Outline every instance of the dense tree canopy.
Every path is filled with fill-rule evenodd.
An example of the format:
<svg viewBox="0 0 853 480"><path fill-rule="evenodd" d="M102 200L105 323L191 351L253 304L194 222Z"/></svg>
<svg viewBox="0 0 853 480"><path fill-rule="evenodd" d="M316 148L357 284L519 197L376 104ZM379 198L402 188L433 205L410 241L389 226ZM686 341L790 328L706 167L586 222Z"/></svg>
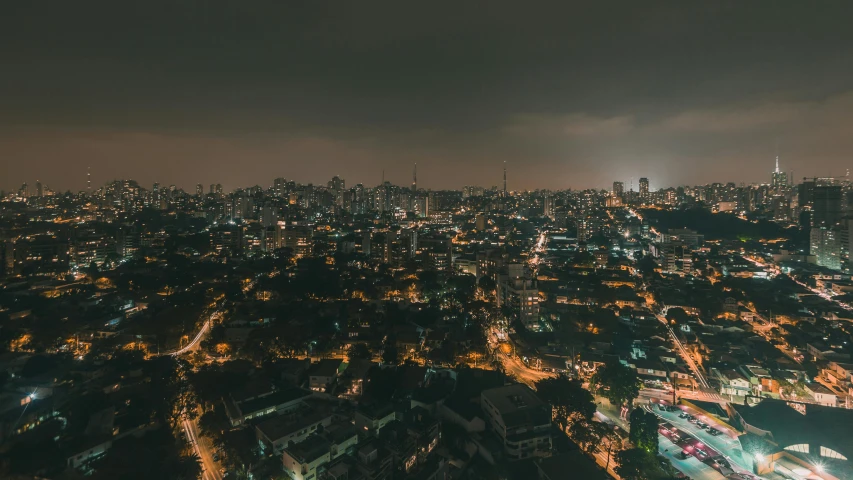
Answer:
<svg viewBox="0 0 853 480"><path fill-rule="evenodd" d="M641 383L635 370L620 363L610 363L598 368L590 380L590 385L594 392L606 398L613 404L619 406L626 404L630 404L639 394Z"/></svg>
<svg viewBox="0 0 853 480"><path fill-rule="evenodd" d="M654 453L658 451L658 420L655 415L640 408L635 408L630 415L630 426L629 439L636 447L646 450L647 452Z"/></svg>

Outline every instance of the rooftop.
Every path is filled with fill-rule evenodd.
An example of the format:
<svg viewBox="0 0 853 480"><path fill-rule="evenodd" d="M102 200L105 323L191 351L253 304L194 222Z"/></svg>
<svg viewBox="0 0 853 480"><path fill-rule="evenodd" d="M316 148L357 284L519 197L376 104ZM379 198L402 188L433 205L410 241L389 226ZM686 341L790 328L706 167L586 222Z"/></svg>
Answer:
<svg viewBox="0 0 853 480"><path fill-rule="evenodd" d="M498 409L500 413L504 415L528 408L540 406L546 404L540 400L530 388L525 385L519 383L491 389L482 392L482 396Z"/></svg>
<svg viewBox="0 0 853 480"><path fill-rule="evenodd" d="M287 388L273 392L270 394L240 403L239 406L240 410L244 415L262 410L271 407L291 402L311 395L311 392L298 388Z"/></svg>
<svg viewBox="0 0 853 480"><path fill-rule="evenodd" d="M330 453L330 443L324 438L316 434L310 436L303 441L289 446L285 448L285 452L298 461L303 464L312 462L326 454Z"/></svg>
<svg viewBox="0 0 853 480"><path fill-rule="evenodd" d="M268 438L273 441L305 428L322 420L331 416L330 412L323 410L310 410L308 411L300 411L293 414L277 416L263 421L257 424L256 428L264 434Z"/></svg>
<svg viewBox="0 0 853 480"><path fill-rule="evenodd" d="M338 359L323 359L312 365L309 374L310 376L325 377L334 377L338 372L338 370L342 363L342 360Z"/></svg>

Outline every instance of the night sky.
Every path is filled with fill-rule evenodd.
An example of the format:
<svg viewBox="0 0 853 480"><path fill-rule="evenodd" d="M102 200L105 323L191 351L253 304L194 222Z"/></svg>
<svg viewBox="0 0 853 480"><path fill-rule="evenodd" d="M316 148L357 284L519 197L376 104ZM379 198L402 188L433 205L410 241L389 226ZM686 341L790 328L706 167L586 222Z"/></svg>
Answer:
<svg viewBox="0 0 853 480"><path fill-rule="evenodd" d="M325 183L335 173L352 183L377 184L384 168L386 180L410 184L413 163L418 162L419 186L434 189L500 185L503 160L508 163L510 189L609 187L612 181L649 177L653 189L679 184L768 181L777 150L784 170L794 170L794 177L843 175L853 164L853 2L753 1L642 2L536 2L487 0L478 2L174 0L164 1L62 1L3 1L0 10L0 188L11 189L39 179L57 190L85 188L86 166L91 166L95 185L117 178L135 178L148 188L155 181L194 190L195 183L222 183L226 189L257 184L268 186L279 176L305 183Z"/></svg>

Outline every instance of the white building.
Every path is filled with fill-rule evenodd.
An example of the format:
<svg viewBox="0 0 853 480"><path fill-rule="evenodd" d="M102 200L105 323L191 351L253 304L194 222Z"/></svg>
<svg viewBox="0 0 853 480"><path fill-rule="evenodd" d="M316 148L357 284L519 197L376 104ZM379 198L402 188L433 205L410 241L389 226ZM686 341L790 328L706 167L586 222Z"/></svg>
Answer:
<svg viewBox="0 0 853 480"><path fill-rule="evenodd" d="M539 399L530 388L522 384L514 384L483 391L481 395L481 406L493 431L503 443L504 450L510 460L519 460L536 456L549 456L551 448L551 423L552 411L551 406Z"/></svg>

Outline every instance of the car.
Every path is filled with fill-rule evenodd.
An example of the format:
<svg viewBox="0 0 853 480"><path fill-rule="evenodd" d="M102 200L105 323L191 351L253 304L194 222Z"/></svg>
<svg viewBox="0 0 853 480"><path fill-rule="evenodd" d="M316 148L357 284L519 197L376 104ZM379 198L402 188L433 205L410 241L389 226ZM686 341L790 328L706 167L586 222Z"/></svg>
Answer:
<svg viewBox="0 0 853 480"><path fill-rule="evenodd" d="M681 459L683 460L688 458L692 455L687 450L683 450L676 456Z"/></svg>
<svg viewBox="0 0 853 480"><path fill-rule="evenodd" d="M682 411L682 413L678 414L679 418L688 418L690 415L687 413Z"/></svg>
<svg viewBox="0 0 853 480"><path fill-rule="evenodd" d="M714 428L710 428L707 430L709 434L713 436L717 436L721 434L722 433L718 430Z"/></svg>

